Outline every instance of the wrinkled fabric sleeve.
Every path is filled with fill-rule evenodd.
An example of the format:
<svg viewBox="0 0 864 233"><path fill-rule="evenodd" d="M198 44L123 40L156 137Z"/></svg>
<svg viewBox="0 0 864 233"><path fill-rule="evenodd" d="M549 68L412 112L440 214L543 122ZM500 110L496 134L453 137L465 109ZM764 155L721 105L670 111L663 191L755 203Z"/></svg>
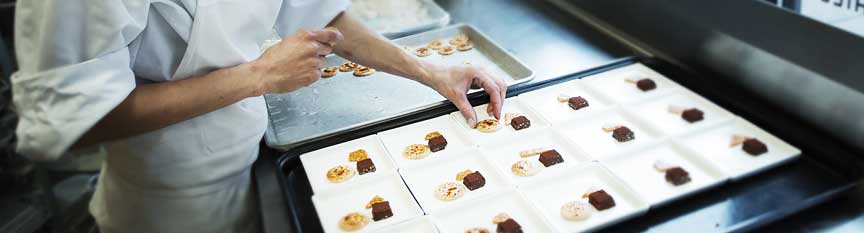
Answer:
<svg viewBox="0 0 864 233"><path fill-rule="evenodd" d="M292 34L301 29L319 29L324 27L336 17L340 13L346 10L350 5L350 0L283 0L283 4L275 25L275 29L279 36L283 38Z"/></svg>
<svg viewBox="0 0 864 233"><path fill-rule="evenodd" d="M12 77L13 89L13 100L20 117L20 121L16 133L19 139L17 148L20 153L34 160L54 160L64 154L77 140L103 117L121 103L135 87L135 76L130 67L130 53L128 46L141 32L146 22L149 1L143 0L137 1L133 0L120 2L107 0L66 0L62 1L18 1L16 8L15 32L16 52L20 68Z"/></svg>

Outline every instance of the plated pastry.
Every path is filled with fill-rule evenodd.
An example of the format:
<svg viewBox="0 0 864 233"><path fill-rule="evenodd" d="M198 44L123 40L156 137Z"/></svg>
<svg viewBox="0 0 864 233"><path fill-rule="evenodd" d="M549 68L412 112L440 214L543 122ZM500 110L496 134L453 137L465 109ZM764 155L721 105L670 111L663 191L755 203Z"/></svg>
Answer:
<svg viewBox="0 0 864 233"><path fill-rule="evenodd" d="M763 154L768 152L768 148L766 144L757 139L753 137L744 136L740 135L733 135L730 143L730 147L734 147L740 145L742 146L742 150L751 155L756 156Z"/></svg>

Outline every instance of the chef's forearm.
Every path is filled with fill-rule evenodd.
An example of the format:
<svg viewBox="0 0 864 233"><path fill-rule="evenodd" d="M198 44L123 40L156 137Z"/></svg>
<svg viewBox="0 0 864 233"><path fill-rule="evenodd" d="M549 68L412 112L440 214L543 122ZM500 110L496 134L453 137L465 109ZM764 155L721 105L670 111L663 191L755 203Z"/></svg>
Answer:
<svg viewBox="0 0 864 233"><path fill-rule="evenodd" d="M260 80L255 80L253 73L256 69L253 62L232 67L220 69L203 76L186 79L178 81L139 85L130 93L128 97L98 122L76 142L72 149L79 148L133 136L166 127L172 124L198 116L240 101L246 98L263 94Z"/></svg>
<svg viewBox="0 0 864 233"><path fill-rule="evenodd" d="M429 85L426 80L434 65L425 62L408 53L379 34L369 29L355 18L346 13L342 13L333 20L329 26L337 28L343 35L344 39L337 44L334 51L338 55L362 65L368 66L384 72L407 78Z"/></svg>

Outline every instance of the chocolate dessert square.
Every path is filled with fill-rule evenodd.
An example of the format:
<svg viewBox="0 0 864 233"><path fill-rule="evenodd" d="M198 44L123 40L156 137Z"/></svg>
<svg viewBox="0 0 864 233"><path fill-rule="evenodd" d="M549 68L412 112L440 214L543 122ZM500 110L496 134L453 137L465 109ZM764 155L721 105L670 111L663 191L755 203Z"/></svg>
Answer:
<svg viewBox="0 0 864 233"><path fill-rule="evenodd" d="M568 99L568 106L574 110L578 110L589 106L589 104L587 101L587 100L580 96L576 97L572 97Z"/></svg>
<svg viewBox="0 0 864 233"><path fill-rule="evenodd" d="M616 128L613 132L612 137L615 139L619 142L624 142L629 141L635 139L635 137L634 132L627 127L623 126L622 127Z"/></svg>
<svg viewBox="0 0 864 233"><path fill-rule="evenodd" d="M599 190L589 194L589 203L593 206L599 211L611 208L615 206L615 202L613 198L607 193L603 190Z"/></svg>
<svg viewBox="0 0 864 233"><path fill-rule="evenodd" d="M389 202L386 201L373 204L372 207L373 220L375 221L379 221L393 216L392 210L389 204Z"/></svg>
<svg viewBox="0 0 864 233"><path fill-rule="evenodd" d="M531 124L529 119L527 117L523 116L519 116L512 119L510 124L515 130L519 130L527 128L529 128Z"/></svg>
<svg viewBox="0 0 864 233"><path fill-rule="evenodd" d="M445 149L447 145L447 140L441 135L442 136L437 136L432 138L428 141L428 145L430 149L431 152L437 152Z"/></svg>
<svg viewBox="0 0 864 233"><path fill-rule="evenodd" d="M753 138L744 141L743 144L742 149L747 153L751 155L757 156L767 152L768 150L767 145L766 145L757 139Z"/></svg>
<svg viewBox="0 0 864 233"><path fill-rule="evenodd" d="M702 111L695 108L691 108L693 109L689 109L682 112L681 117L686 121L690 123L700 121L704 119L704 114Z"/></svg>
<svg viewBox="0 0 864 233"><path fill-rule="evenodd" d="M511 218L499 223L498 222L496 232L499 233L521 233L523 232L521 226L516 221Z"/></svg>
<svg viewBox="0 0 864 233"><path fill-rule="evenodd" d="M463 184L470 190L472 191L482 187L485 185L485 179L478 170L473 173L469 174L465 176L463 180Z"/></svg>
<svg viewBox="0 0 864 233"><path fill-rule="evenodd" d="M549 167L559 163L565 162L564 161L561 155L555 150L550 150L548 151L542 152L539 157L539 161L546 167Z"/></svg>
<svg viewBox="0 0 864 233"><path fill-rule="evenodd" d="M676 186L681 185L687 183L691 181L691 179L688 172L682 168L680 167L677 167L669 169L665 172L665 178L667 182L671 183Z"/></svg>
<svg viewBox="0 0 864 233"><path fill-rule="evenodd" d="M647 79L642 79L637 81L636 84L639 89L643 91L649 91L657 88L656 84L653 80L649 79L645 78Z"/></svg>
<svg viewBox="0 0 864 233"><path fill-rule="evenodd" d="M368 173L375 172L376 168L371 158L368 158L357 162L357 170L360 176L361 175Z"/></svg>

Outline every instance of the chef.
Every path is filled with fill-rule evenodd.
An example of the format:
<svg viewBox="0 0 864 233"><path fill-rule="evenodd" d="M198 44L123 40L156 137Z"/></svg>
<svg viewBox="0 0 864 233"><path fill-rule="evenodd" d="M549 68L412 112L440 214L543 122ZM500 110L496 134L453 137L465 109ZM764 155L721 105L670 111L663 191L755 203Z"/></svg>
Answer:
<svg viewBox="0 0 864 233"><path fill-rule="evenodd" d="M18 151L36 160L52 160L82 151L104 150L107 154L90 208L102 232L258 232L257 204L251 186L250 167L256 158L267 121L267 112L262 94L292 92L315 83L320 78L324 55L334 53L361 64L424 84L453 102L472 126L478 118L466 98L468 88L484 88L491 98L488 112L499 118L506 85L481 69L468 66L445 66L426 63L405 52L343 12L349 5L349 0L87 0L17 1L15 40L20 69L13 77L14 101L20 114ZM262 44L275 33L283 40L262 52Z"/></svg>

